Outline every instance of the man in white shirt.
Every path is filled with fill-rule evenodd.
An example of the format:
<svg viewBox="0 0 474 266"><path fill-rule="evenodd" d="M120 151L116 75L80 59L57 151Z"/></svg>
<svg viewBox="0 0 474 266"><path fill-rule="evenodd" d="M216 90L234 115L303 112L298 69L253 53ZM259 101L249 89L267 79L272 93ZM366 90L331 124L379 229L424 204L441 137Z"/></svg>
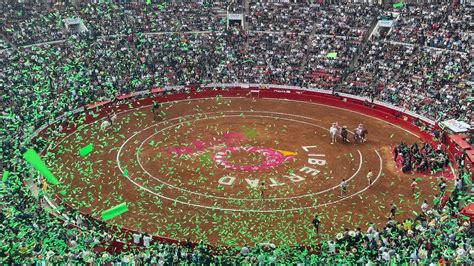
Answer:
<svg viewBox="0 0 474 266"><path fill-rule="evenodd" d="M148 235L144 235L143 240L143 244L145 247L149 247L150 245L150 243L152 239L152 237Z"/></svg>
<svg viewBox="0 0 474 266"><path fill-rule="evenodd" d="M335 242L331 240L329 241L328 242L328 253L331 254L335 254L336 250L335 246L336 246Z"/></svg>
<svg viewBox="0 0 474 266"><path fill-rule="evenodd" d="M374 225L372 224L370 224L367 230L367 234L372 234L375 230Z"/></svg>
<svg viewBox="0 0 474 266"><path fill-rule="evenodd" d="M337 138L337 134L338 130L337 125L336 123L333 123L329 130L329 131L331 138L331 144L334 144L336 142Z"/></svg>
<svg viewBox="0 0 474 266"><path fill-rule="evenodd" d="M246 256L248 255L250 251L247 245L246 245L241 249L240 253L242 256Z"/></svg>
<svg viewBox="0 0 474 266"><path fill-rule="evenodd" d="M390 255L387 249L385 249L382 253L382 258L384 261L385 262L389 262L390 260Z"/></svg>
<svg viewBox="0 0 474 266"><path fill-rule="evenodd" d="M138 233L135 233L132 235L133 239L133 243L137 245L140 244L142 235Z"/></svg>
<svg viewBox="0 0 474 266"><path fill-rule="evenodd" d="M458 191L462 191L463 186L461 178L457 177L459 178L456 178L455 183L455 187Z"/></svg>
<svg viewBox="0 0 474 266"><path fill-rule="evenodd" d="M413 263L417 264L419 259L417 254L417 250L415 249L410 255L410 262Z"/></svg>
<svg viewBox="0 0 474 266"><path fill-rule="evenodd" d="M83 223L83 221L82 216L78 213L75 218L76 218L76 224L78 227L82 227Z"/></svg>
<svg viewBox="0 0 474 266"><path fill-rule="evenodd" d="M427 200L424 200L423 204L421 206L422 211L425 215L428 210L429 208L428 202L427 204Z"/></svg>

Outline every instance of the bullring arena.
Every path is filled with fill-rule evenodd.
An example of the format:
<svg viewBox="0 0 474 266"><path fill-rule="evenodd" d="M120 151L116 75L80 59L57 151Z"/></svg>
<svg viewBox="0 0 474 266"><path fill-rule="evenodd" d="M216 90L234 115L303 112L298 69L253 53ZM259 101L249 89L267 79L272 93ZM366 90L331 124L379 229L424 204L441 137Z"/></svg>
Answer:
<svg viewBox="0 0 474 266"><path fill-rule="evenodd" d="M473 177L474 145L472 25L473 1L413 0L212 0L93 0L3 0L0 9L0 265L380 265L474 265L474 194Z"/></svg>
<svg viewBox="0 0 474 266"><path fill-rule="evenodd" d="M240 246L246 244L266 243L292 245L299 243L313 245L325 235L333 236L347 227L366 227L372 223L378 226L387 222L391 203L398 205L397 216L404 220L419 211L420 202L425 199L432 201L437 192L437 181L433 178L403 174L396 168L391 151L393 146L401 142L413 143L426 141L407 122L388 113L374 110L356 102L350 103L351 98L337 97L327 94L293 89L250 89L234 88L216 89L206 88L201 91L170 91L166 94L137 100L133 95L124 95L118 104L105 102L89 106L85 123L79 123L63 128L65 136L55 139L48 150L48 164L64 185L57 187L57 193L62 192L64 202L100 220L100 212L122 202L129 202L129 211L110 221L114 225L172 239L203 239L212 245ZM328 128L335 121L353 130L360 122L370 131L367 142L357 143L351 138L349 143L338 142L331 144ZM111 111L118 115L109 129L101 128L101 123ZM79 155L78 150L91 143L95 150L83 160ZM317 235L311 222L315 214L321 215L321 235ZM414 196L409 185L416 176L420 190ZM155 117L150 104L152 100L160 103L160 114ZM348 183L347 192L343 194L339 185L344 178ZM370 188L366 176L369 170L375 174ZM444 175L451 180L448 170Z"/></svg>

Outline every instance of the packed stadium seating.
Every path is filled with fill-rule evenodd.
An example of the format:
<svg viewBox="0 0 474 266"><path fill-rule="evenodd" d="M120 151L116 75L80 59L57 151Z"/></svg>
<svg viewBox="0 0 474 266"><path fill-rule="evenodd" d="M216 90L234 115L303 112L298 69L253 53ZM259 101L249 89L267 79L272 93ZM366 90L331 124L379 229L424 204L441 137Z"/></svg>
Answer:
<svg viewBox="0 0 474 266"><path fill-rule="evenodd" d="M1 186L2 203L0 207L0 263L73 262L81 263L130 262L169 264L184 262L200 264L219 263L313 263L326 264L407 262L429 264L446 261L472 266L474 259L471 225L460 218L458 202L465 197L463 190L455 190L445 205L438 204L406 221L388 220L385 228L348 229L333 240L322 242L319 247L244 247L240 249L209 248L204 243L193 246L153 242L149 248L131 247L118 255L106 252L107 243L120 237L95 225L83 222L79 214L69 212L74 221L65 221L50 214L24 184L32 180L21 157L31 134L41 125L80 106L135 91L165 86L212 83L245 83L280 84L329 89L361 96L367 96L402 107L436 121L452 118L468 122L470 118L472 79L472 32L467 21L472 21L473 7L447 3L432 5L417 4L404 7L394 27L390 32L367 38L379 16L392 8L377 5L346 3L338 5L310 5L306 3L280 3L249 1L245 15L245 28L234 26L226 28L225 20L215 11L227 8L226 1L200 4L196 1L161 4L130 3L96 4L80 1L76 4L48 4L40 2L0 4L0 107L2 128L0 132L2 169L7 169L12 173L7 183ZM65 29L62 20L71 17L80 17L89 31L73 35ZM337 51L337 58L329 58L326 54ZM43 149L46 143L39 141L36 148Z"/></svg>
<svg viewBox="0 0 474 266"><path fill-rule="evenodd" d="M365 83L366 87L362 88L348 84L344 88L352 93L366 95L374 93L378 99L395 104L423 115L437 121L449 118L456 118L460 120L468 121L467 112L469 97L468 83L466 78L470 71L469 64L470 60L468 56L451 51L441 50L388 42L381 40L373 40L367 45L359 58L360 69L351 73L347 82L356 81ZM376 84L371 89L369 84Z"/></svg>
<svg viewBox="0 0 474 266"><path fill-rule="evenodd" d="M463 22L472 20L472 14L469 7L465 7L461 6L453 10L450 5L428 4L419 3L402 10L400 19L393 30L388 39L393 41L431 47L465 52L471 49L472 41L472 36L469 36L469 25Z"/></svg>

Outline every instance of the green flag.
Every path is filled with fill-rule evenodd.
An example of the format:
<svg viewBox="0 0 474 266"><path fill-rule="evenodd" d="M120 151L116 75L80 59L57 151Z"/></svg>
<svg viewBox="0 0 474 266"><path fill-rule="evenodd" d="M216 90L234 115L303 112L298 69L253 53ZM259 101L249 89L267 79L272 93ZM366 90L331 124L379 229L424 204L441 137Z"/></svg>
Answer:
<svg viewBox="0 0 474 266"><path fill-rule="evenodd" d="M337 57L337 52L331 52L327 53L327 58L336 59Z"/></svg>
<svg viewBox="0 0 474 266"><path fill-rule="evenodd" d="M93 148L93 144L92 143L80 149L79 153L81 157L85 157L86 156L91 152L92 152Z"/></svg>
<svg viewBox="0 0 474 266"><path fill-rule="evenodd" d="M123 213L128 211L128 207L126 202L124 202L111 208L107 210L102 212L101 216L104 221L107 220L111 219Z"/></svg>
<svg viewBox="0 0 474 266"><path fill-rule="evenodd" d="M32 166L44 176L49 183L55 185L59 184L59 182L56 178L50 171L45 164L41 159L34 149L28 149L23 155L24 159L29 162Z"/></svg>
<svg viewBox="0 0 474 266"><path fill-rule="evenodd" d="M3 172L2 182L6 182L7 179L9 175L9 172L5 170Z"/></svg>
<svg viewBox="0 0 474 266"><path fill-rule="evenodd" d="M402 0L401 2L395 3L393 5L394 8L402 8L404 4Z"/></svg>

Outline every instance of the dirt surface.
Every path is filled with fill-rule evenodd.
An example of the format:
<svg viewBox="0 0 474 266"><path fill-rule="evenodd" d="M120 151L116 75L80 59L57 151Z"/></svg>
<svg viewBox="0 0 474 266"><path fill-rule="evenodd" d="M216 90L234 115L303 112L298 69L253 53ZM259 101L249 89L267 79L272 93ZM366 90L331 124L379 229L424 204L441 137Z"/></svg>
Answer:
<svg viewBox="0 0 474 266"><path fill-rule="evenodd" d="M154 122L150 107L120 113L111 130L100 131L100 121L89 125L68 136L48 152L46 161L64 185L56 190L62 192L66 201L95 217L100 218L100 212L122 202L129 202L129 211L109 222L148 233L181 239L204 240L212 244L238 245L268 242L278 244L312 244L342 231L344 227L366 229L368 223L385 224L392 201L398 206L398 219L413 217L413 211L418 212L424 199L432 200L436 193L437 179L423 177L419 182L419 196L414 197L411 192L412 175L403 175L396 171L390 155L390 147L403 141L408 143L421 142L417 137L396 126L358 113L317 104L284 100L235 98L212 98L163 104L161 109L166 115ZM368 141L362 144L339 142L331 145L328 129L335 120L352 131L361 122L368 130ZM316 212L321 218L320 236L315 235L311 221ZM83 159L77 151L90 143L94 145L94 152ZM343 195L339 186L343 178L348 182L347 192ZM374 182L370 188L366 176L370 169L374 174Z"/></svg>

